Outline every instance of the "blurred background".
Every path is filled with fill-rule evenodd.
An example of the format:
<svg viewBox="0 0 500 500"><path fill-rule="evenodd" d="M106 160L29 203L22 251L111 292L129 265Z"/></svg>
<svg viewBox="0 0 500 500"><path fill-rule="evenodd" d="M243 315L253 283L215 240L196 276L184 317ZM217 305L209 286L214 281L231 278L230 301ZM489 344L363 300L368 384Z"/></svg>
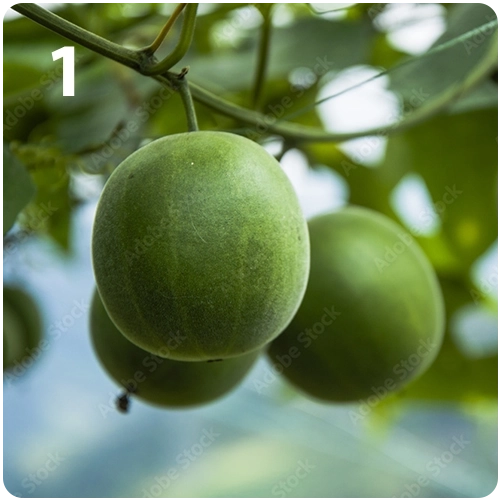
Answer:
<svg viewBox="0 0 500 500"><path fill-rule="evenodd" d="M158 83L74 44L10 10L4 20L4 287L21 289L33 299L32 317L40 316L42 336L32 339L22 365L4 366L4 485L12 495L24 497L481 497L491 492L497 484L497 146L497 49L495 13L484 4L431 4L211 4L200 4L192 48L176 69L190 65L189 79L231 102L250 108L260 32L268 15L272 22L265 86L258 108L278 121L287 120L339 134L349 134L350 140L318 143L283 140L264 125L247 125L196 103L200 129L232 131L250 136L278 158L294 185L307 218L351 203L376 209L399 222L418 239L440 277L447 310L446 339L436 362L424 375L401 392L373 404L327 405L311 401L280 379L265 359L260 360L241 386L225 398L204 407L184 411L159 409L133 399L129 414L118 413L113 402L121 390L105 373L93 352L89 337L88 312L94 284L90 255L90 237L96 205L106 178L126 156L150 139L187 130L179 96L163 92ZM60 16L127 47L143 47L154 39L176 4L119 4L45 4ZM52 52L66 45L75 46L75 97L62 97L62 60L52 62ZM161 51L172 49L181 25L177 23Z"/></svg>

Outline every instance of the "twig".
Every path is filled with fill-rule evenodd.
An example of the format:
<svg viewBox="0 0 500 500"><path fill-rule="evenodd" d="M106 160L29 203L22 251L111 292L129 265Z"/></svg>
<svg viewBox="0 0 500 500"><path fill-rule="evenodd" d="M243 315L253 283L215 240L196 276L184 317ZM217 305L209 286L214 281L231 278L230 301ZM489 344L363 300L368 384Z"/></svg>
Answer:
<svg viewBox="0 0 500 500"><path fill-rule="evenodd" d="M259 45L257 68L252 95L252 107L255 109L259 109L264 84L268 61L270 37L272 25L271 6L264 17Z"/></svg>
<svg viewBox="0 0 500 500"><path fill-rule="evenodd" d="M154 41L148 46L141 50L149 55L153 55L159 48L167 35L170 31L175 22L187 4L185 3L180 3L176 8Z"/></svg>

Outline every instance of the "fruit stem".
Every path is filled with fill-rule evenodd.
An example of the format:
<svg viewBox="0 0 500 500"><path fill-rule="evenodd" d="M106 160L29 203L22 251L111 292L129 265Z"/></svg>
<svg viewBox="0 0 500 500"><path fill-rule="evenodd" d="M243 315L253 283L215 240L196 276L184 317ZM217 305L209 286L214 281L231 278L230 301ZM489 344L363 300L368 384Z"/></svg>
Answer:
<svg viewBox="0 0 500 500"><path fill-rule="evenodd" d="M257 68L252 95L252 107L257 110L260 108L261 100L269 56L269 50L270 36L272 25L272 21L271 12L273 4L270 4L269 10L265 13L260 35Z"/></svg>
<svg viewBox="0 0 500 500"><path fill-rule="evenodd" d="M187 120L188 128L189 132L194 132L199 130L197 120L196 113L188 82L186 78L186 75L189 70L189 67L184 67L176 78L177 80L175 87L179 92L181 97L185 112Z"/></svg>
<svg viewBox="0 0 500 500"><path fill-rule="evenodd" d="M187 4L185 3L180 3L176 8L154 41L148 46L141 50L148 54L152 55L158 50L165 38L170 31L175 22Z"/></svg>

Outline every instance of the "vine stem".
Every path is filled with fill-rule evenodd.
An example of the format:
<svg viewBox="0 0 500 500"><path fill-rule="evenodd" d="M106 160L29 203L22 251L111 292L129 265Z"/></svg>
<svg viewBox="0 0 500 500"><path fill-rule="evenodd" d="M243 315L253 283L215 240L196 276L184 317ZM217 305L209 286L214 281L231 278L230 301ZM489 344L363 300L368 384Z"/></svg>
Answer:
<svg viewBox="0 0 500 500"><path fill-rule="evenodd" d="M36 4L24 3L20 3L10 7L15 11L31 19L41 25L87 48L108 58L127 66L140 72L143 58L138 52L124 47L120 45L105 39L87 30L68 21Z"/></svg>
<svg viewBox="0 0 500 500"><path fill-rule="evenodd" d="M271 12L273 5L272 3L264 17L259 44L257 68L252 95L252 104L253 108L258 110L260 107L262 94L268 62L269 52L270 37L272 26L272 19Z"/></svg>
<svg viewBox="0 0 500 500"><path fill-rule="evenodd" d="M331 133L317 128L284 121L278 121L274 116L247 109L221 98L192 82L188 84L193 99L222 114L233 118L254 127L250 132L260 135L271 133L299 142L340 142L369 135L385 135L406 129L436 114L477 84L497 66L497 47L492 43L492 47L475 70L462 82L457 83L436 97L428 100L429 104L418 108L398 123L385 127L349 133ZM131 68L144 75L151 76L161 83L172 87L171 78L178 76L166 71L162 74L151 74L152 61L143 52L131 50L109 41L76 25L37 5L23 3L14 5L12 9L51 30L93 51ZM496 28L499 23L495 20L485 24L432 49L427 53L411 60L421 59L431 53L437 52L470 39L482 33L485 27Z"/></svg>
<svg viewBox="0 0 500 500"><path fill-rule="evenodd" d="M186 67L181 72L176 78L177 88L181 97L182 101L184 107L187 120L188 128L189 132L195 132L199 130L197 120L195 109L189 86L186 76L189 69L190 68Z"/></svg>
<svg viewBox="0 0 500 500"><path fill-rule="evenodd" d="M180 36L177 44L173 51L162 60L156 63L147 66L142 69L141 73L146 76L152 76L162 74L169 70L183 58L189 49L192 41L198 5L197 3L188 3L185 9L183 23Z"/></svg>
<svg viewBox="0 0 500 500"><path fill-rule="evenodd" d="M165 38L170 31L175 22L179 16L186 6L186 3L180 3L176 8L154 41L148 46L142 49L145 53L152 55L158 50Z"/></svg>

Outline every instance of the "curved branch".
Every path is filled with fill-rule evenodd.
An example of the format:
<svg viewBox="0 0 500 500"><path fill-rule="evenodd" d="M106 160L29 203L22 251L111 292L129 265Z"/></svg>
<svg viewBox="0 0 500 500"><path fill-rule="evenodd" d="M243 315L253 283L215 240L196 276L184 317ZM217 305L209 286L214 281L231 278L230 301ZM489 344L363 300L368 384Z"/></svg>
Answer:
<svg viewBox="0 0 500 500"><path fill-rule="evenodd" d="M253 126L253 129L245 131L254 139L267 133L273 133L298 142L341 142L366 136L377 135L385 135L405 130L435 115L476 85L496 67L497 61L496 50L492 50L490 56L486 58L468 78L432 99L428 99L428 104L416 109L401 120L389 125L355 132L339 133L329 132L313 127L290 122L279 122L272 113L264 114L238 106L221 98L192 82L189 83L192 95L194 99L215 111Z"/></svg>
<svg viewBox="0 0 500 500"><path fill-rule="evenodd" d="M159 48L172 27L179 16L186 6L186 3L180 3L169 18L156 38L149 46L145 47L142 51L149 55L154 54Z"/></svg>
<svg viewBox="0 0 500 500"><path fill-rule="evenodd" d="M192 41L198 5L197 3L188 3L185 9L182 28L179 40L176 46L171 53L162 60L152 65L146 67L140 72L146 76L154 76L164 73L169 70L182 59L187 52L190 46Z"/></svg>
<svg viewBox="0 0 500 500"><path fill-rule="evenodd" d="M189 86L193 99L220 113L253 126L253 130L246 131L254 137L258 137L268 133L273 133L296 142L306 141L315 142L340 142L369 135L384 135L406 129L436 114L474 86L490 73L497 64L497 53L496 44L492 44L492 48L488 55L466 79L429 101L427 105L417 109L401 121L388 126L348 133L332 133L316 128L289 122L280 122L271 113L265 114L241 107L217 96L202 87L189 81ZM172 79L178 76L167 72L163 75L150 73L151 61L142 54L106 40L34 4L16 4L13 9L49 29L100 54L131 68L146 76L151 76L163 84L171 85ZM432 49L434 53L471 38L486 27L497 27L496 19ZM186 10L194 4L188 4Z"/></svg>

